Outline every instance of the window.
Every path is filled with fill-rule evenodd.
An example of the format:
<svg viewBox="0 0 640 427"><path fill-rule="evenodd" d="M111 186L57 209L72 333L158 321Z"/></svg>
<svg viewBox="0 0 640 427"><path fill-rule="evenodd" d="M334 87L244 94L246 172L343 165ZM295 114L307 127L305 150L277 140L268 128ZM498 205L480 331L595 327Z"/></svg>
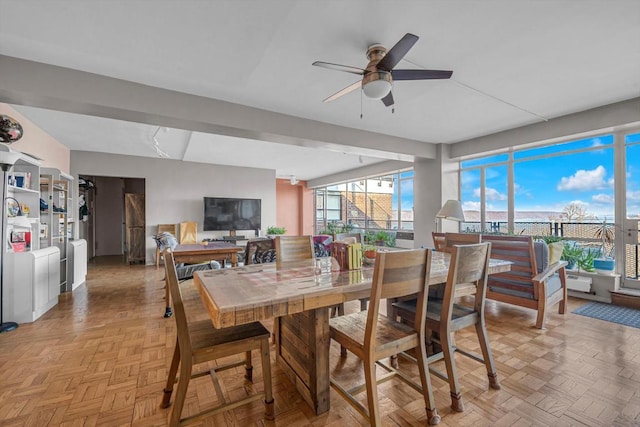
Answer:
<svg viewBox="0 0 640 427"><path fill-rule="evenodd" d="M406 170L397 173L363 178L323 188L315 188L316 206L316 234L325 231L328 224L333 223L366 231L371 230L413 230L413 170Z"/></svg>

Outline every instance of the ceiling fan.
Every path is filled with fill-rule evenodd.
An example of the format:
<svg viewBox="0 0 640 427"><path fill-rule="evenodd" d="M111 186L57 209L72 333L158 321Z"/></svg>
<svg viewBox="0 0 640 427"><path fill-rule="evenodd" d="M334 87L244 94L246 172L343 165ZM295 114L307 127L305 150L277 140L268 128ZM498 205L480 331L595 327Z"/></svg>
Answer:
<svg viewBox="0 0 640 427"><path fill-rule="evenodd" d="M366 54L369 61L365 69L349 66L319 61L315 61L312 65L354 74L361 75L362 79L348 86L323 100L323 102L330 102L361 87L368 98L381 99L385 106L391 106L395 103L391 90L393 80L417 80L440 79L449 79L453 71L435 70L411 69L398 70L394 68L418 40L418 36L407 32L389 51L380 44L375 44L369 47Z"/></svg>

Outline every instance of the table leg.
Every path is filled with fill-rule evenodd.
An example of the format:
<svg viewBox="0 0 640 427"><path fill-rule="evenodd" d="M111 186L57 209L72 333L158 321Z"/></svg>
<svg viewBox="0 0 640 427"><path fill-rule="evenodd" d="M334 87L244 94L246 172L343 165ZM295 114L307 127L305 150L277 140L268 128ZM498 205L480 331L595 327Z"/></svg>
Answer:
<svg viewBox="0 0 640 427"><path fill-rule="evenodd" d="M279 317L274 320L279 325L275 328L277 332L276 341L276 360L300 393L317 415L328 412L330 407L329 352L330 345L329 322L329 310L324 307L291 315Z"/></svg>
<svg viewBox="0 0 640 427"><path fill-rule="evenodd" d="M231 261L232 267L237 267L238 265L238 259L236 251L231 254Z"/></svg>

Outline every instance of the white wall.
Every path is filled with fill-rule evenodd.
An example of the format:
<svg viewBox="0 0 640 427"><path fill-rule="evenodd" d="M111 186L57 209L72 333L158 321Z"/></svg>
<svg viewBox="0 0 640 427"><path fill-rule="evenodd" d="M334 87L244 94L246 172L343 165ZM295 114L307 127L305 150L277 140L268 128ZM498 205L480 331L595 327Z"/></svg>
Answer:
<svg viewBox="0 0 640 427"><path fill-rule="evenodd" d="M243 168L172 160L118 155L80 151L71 151L71 173L77 181L78 175L88 175L135 178L145 178L146 190L146 261L150 264L155 262L155 243L152 238L159 223L179 223L183 221L198 221L198 237L217 237L228 234L228 232L203 232L203 197L233 197L262 199L262 224L264 230L268 225L276 223L276 186L275 171L270 169Z"/></svg>

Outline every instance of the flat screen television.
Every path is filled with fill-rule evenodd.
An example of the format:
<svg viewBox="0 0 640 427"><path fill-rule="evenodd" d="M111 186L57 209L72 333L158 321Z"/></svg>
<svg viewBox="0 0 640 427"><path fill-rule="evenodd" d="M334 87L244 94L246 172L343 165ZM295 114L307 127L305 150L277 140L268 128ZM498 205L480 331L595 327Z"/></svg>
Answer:
<svg viewBox="0 0 640 427"><path fill-rule="evenodd" d="M256 230L261 229L261 199L216 198L210 197L204 197L204 224L203 228L205 231L228 230Z"/></svg>

